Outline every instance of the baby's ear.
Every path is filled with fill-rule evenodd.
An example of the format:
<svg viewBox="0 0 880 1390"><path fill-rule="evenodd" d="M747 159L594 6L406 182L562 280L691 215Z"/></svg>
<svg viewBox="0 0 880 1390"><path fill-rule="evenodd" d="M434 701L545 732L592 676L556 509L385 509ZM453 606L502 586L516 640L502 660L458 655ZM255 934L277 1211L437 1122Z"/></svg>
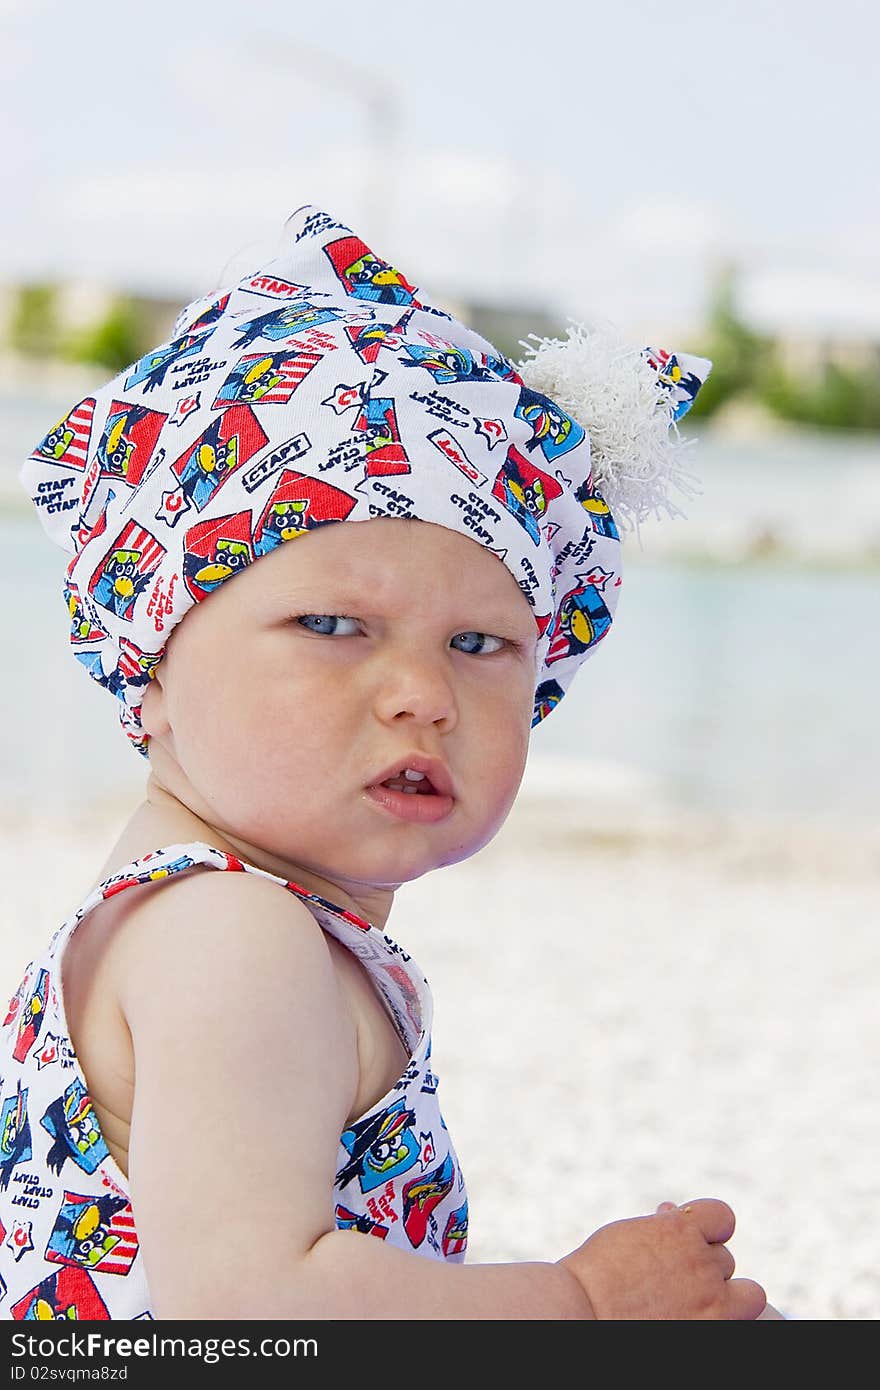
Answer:
<svg viewBox="0 0 880 1390"><path fill-rule="evenodd" d="M167 715L167 703L164 688L158 668L154 668L153 676L144 690L141 708L141 722L144 732L152 737L168 733L170 725Z"/></svg>

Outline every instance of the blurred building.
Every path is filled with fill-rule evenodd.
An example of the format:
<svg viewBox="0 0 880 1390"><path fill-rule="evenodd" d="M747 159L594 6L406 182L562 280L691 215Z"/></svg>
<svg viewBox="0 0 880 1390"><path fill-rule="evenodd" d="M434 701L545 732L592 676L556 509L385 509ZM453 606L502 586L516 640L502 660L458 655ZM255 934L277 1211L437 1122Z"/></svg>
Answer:
<svg viewBox="0 0 880 1390"><path fill-rule="evenodd" d="M741 321L751 330L774 341L778 359L785 370L802 378L820 379L830 365L855 372L880 370L880 276L838 270L791 266L768 266L740 269L737 280L737 310Z"/></svg>

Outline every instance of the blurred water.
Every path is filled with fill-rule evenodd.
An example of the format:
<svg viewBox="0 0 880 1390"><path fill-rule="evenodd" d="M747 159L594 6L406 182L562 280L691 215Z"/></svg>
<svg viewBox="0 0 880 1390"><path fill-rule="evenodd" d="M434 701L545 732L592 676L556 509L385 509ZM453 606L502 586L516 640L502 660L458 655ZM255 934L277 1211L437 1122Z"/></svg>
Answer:
<svg viewBox="0 0 880 1390"><path fill-rule="evenodd" d="M681 502L688 519L649 526L649 550L654 555L686 552L730 559L771 553L847 567L864 561L880 568L880 436L855 432L771 429L743 435L710 430L689 439L684 451L685 464L697 473L701 491L692 499Z"/></svg>
<svg viewBox="0 0 880 1390"><path fill-rule="evenodd" d="M765 565L707 569L671 562L630 567L616 621L604 648L591 658L556 711L533 735L534 754L560 754L573 747L588 757L592 751L643 778L643 794L677 806L810 819L878 820L880 755L877 727L880 663L876 639L880 609L880 576L778 569Z"/></svg>
<svg viewBox="0 0 880 1390"><path fill-rule="evenodd" d="M617 620L602 648L585 664L562 703L533 733L528 777L546 786L558 778L561 802L578 792L580 766L626 803L862 823L877 822L880 751L876 714L880 692L880 576L875 557L880 548L880 453L877 440L805 434L758 440L731 440L706 433L689 456L702 477L703 494L686 504L689 520L648 524L642 549L628 540L629 558ZM4 424L0 446L0 599L7 629L5 678L0 685L0 791L7 806L66 815L97 801L130 801L141 790L147 766L117 728L117 702L93 683L69 653L67 616L60 589L65 559L45 537L13 474L17 463L73 398L69 384L55 393L0 395ZM721 556L768 551L768 540L800 562L754 559L748 564L693 563L681 553ZM845 567L861 554L865 567Z"/></svg>

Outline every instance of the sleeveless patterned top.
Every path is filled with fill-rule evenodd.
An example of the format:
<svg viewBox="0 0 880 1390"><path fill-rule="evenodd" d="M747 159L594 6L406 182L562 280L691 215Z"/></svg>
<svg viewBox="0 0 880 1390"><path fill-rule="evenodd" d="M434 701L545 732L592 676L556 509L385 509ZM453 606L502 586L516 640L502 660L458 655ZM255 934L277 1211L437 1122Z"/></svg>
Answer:
<svg viewBox="0 0 880 1390"><path fill-rule="evenodd" d="M385 1001L410 1058L407 1067L392 1088L341 1134L334 1181L335 1223L432 1259L463 1262L467 1238L467 1201L463 1177L438 1105L436 1077L430 1067L433 1001L427 981L411 957L377 927L304 888L200 842L167 846L133 861L101 883L55 933L42 957L30 963L5 1017L0 1044L0 1319L137 1319L153 1317L127 1180L107 1149L68 1033L60 974L65 946L81 921L101 902L134 885L160 881L200 864L223 871L254 873L280 884L303 902L320 925L360 959Z"/></svg>

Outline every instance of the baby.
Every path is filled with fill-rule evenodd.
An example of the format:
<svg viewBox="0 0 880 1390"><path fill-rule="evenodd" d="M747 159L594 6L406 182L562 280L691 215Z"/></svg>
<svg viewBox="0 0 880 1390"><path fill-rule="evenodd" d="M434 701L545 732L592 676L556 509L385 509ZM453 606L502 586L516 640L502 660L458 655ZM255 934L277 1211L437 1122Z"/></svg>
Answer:
<svg viewBox="0 0 880 1390"><path fill-rule="evenodd" d="M619 531L591 469L591 426L533 384L489 343L425 300L409 281L330 215L306 206L291 219L279 257L223 294L185 309L170 340L74 407L36 448L21 472L48 532L70 555L65 585L74 655L119 701L123 730L149 764L145 798L124 827L92 890L27 971L5 1019L0 1150L4 1318L457 1319L752 1319L774 1315L759 1284L733 1275L731 1208L707 1198L606 1225L554 1262L466 1265L468 1203L462 1170L441 1113L431 1055L432 994L413 957L384 931L399 886L476 853L500 830L518 793L533 725L552 712L579 666L611 627L619 584ZM691 402L710 364L650 352L627 367L653 395L663 431Z"/></svg>

